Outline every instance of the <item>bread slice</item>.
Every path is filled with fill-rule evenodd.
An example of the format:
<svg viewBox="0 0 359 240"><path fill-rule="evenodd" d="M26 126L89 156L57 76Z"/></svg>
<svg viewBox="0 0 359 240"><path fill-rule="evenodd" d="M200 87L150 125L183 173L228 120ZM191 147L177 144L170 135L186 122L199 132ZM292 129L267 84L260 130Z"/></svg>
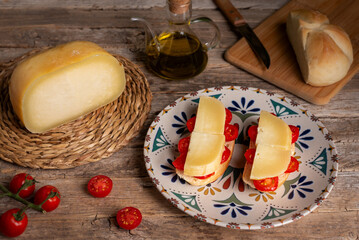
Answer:
<svg viewBox="0 0 359 240"><path fill-rule="evenodd" d="M183 172L183 171L176 169L176 172L178 176L186 181L190 184L196 186L201 186L206 185L209 183L213 182L223 175L229 164L233 153L235 142L235 140L228 142L225 143L225 145L230 151L231 152L229 157L226 162L223 163L219 165L217 170L216 170L214 175L206 179L199 179L192 176L185 175Z"/></svg>

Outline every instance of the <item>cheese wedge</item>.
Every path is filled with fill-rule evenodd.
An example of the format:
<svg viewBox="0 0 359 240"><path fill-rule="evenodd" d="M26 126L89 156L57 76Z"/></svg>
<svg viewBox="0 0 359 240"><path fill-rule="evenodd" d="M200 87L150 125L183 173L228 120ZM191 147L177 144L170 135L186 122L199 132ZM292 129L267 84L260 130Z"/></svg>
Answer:
<svg viewBox="0 0 359 240"><path fill-rule="evenodd" d="M285 172L288 167L290 161L291 155L291 150L282 149L273 147L268 145L258 145L256 149L255 159L254 160L250 178L255 180L267 178L277 176Z"/></svg>
<svg viewBox="0 0 359 240"><path fill-rule="evenodd" d="M113 101L119 97L124 90L126 83L125 75L123 66L111 55L96 44L89 42L76 41L61 45L29 58L18 65L15 69L11 77L9 90L11 103L16 114L29 131L35 133L42 133L75 119Z"/></svg>
<svg viewBox="0 0 359 240"><path fill-rule="evenodd" d="M256 141L256 152L253 163L250 179L262 179L277 176L285 172L290 162L291 156L291 147L292 149L291 138L292 134L290 129L288 125L282 120L266 111L261 111L260 118L258 128L258 133Z"/></svg>
<svg viewBox="0 0 359 240"><path fill-rule="evenodd" d="M184 167L184 174L190 176L204 176L209 174L215 172L220 164L222 158L223 150L224 152L225 136L222 134L216 134L204 133L192 132L189 147L189 149Z"/></svg>
<svg viewBox="0 0 359 240"><path fill-rule="evenodd" d="M196 116L196 120L195 125L194 132L198 132L216 134L224 134L225 118L225 108L222 102L212 97L202 96L201 95Z"/></svg>
<svg viewBox="0 0 359 240"><path fill-rule="evenodd" d="M279 147L285 149L291 149L291 144L292 134L290 129L286 123L281 119L273 115L266 111L262 111L260 115L260 119L258 127L258 134L256 140L256 145L266 144L275 147Z"/></svg>

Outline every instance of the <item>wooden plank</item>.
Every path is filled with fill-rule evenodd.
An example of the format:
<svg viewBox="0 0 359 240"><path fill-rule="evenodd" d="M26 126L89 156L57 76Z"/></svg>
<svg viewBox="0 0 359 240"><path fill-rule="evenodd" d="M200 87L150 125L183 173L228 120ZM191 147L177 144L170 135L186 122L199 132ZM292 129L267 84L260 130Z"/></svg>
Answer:
<svg viewBox="0 0 359 240"><path fill-rule="evenodd" d="M138 9L147 10L152 8L165 7L165 0L134 0L117 2L112 0L102 0L101 2L93 0L78 1L66 0L48 0L45 5L42 0L16 0L8 1L4 0L0 2L0 9L41 9L48 8L49 5L51 8L80 9ZM256 0L255 2L251 0L234 0L233 3L237 8L248 9L277 9L281 7L287 0L274 0L270 1L264 0ZM193 9L215 9L216 7L212 0L202 0L200 1L193 1Z"/></svg>
<svg viewBox="0 0 359 240"><path fill-rule="evenodd" d="M355 41L356 37L359 33L359 29L356 27L359 23L359 19L356 11L359 7L358 1L309 1L302 0L300 4L297 0L293 0L270 17L254 30L264 44L271 58L271 67L267 70L257 59L247 43L243 38L227 51L225 56L228 61L237 66L246 70L308 101L320 105L327 104L333 96L335 96L355 74L359 69L359 43ZM340 81L327 87L313 87L304 83L293 51L287 38L285 28L286 17L292 9L309 8L321 11L326 14L333 24L340 25L348 34L352 40L354 55L354 61L347 75Z"/></svg>

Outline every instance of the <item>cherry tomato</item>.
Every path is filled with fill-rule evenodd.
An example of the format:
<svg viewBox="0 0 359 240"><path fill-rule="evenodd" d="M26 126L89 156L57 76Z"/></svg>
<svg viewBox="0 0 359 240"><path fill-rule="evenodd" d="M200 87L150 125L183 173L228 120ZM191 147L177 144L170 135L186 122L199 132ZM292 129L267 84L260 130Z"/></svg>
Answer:
<svg viewBox="0 0 359 240"><path fill-rule="evenodd" d="M127 207L118 211L116 218L118 225L122 228L129 230L136 229L134 228L138 227L142 220L142 215L140 211L136 208L132 207Z"/></svg>
<svg viewBox="0 0 359 240"><path fill-rule="evenodd" d="M4 235L8 237L16 237L20 235L24 232L26 228L28 223L28 219L26 214L24 211L21 216L17 216L16 214L21 210L17 208L15 208L7 211L1 215L0 220L0 232Z"/></svg>
<svg viewBox="0 0 359 240"><path fill-rule="evenodd" d="M255 143L257 135L258 131L257 133L258 129L258 126L254 125L253 125L249 127L248 131L248 135L252 142L253 140Z"/></svg>
<svg viewBox="0 0 359 240"><path fill-rule="evenodd" d="M184 170L184 167L186 159L187 153L181 153L180 156L175 159L172 163L175 168L182 171Z"/></svg>
<svg viewBox="0 0 359 240"><path fill-rule="evenodd" d="M189 132L193 132L194 128L195 128L196 116L195 116L191 118L187 121L186 125L189 131Z"/></svg>
<svg viewBox="0 0 359 240"><path fill-rule="evenodd" d="M98 198L102 198L107 196L111 192L113 185L113 184L112 180L108 177L104 175L98 175L90 179L87 186L88 192L93 196Z"/></svg>
<svg viewBox="0 0 359 240"><path fill-rule="evenodd" d="M41 204L43 205L41 206L47 213L56 209L60 203L60 193L56 187L50 185L46 185L41 188L35 193L34 202L34 203L38 205ZM46 202L44 202L48 197L50 194L54 194L54 196L49 198Z"/></svg>
<svg viewBox="0 0 359 240"><path fill-rule="evenodd" d="M257 180L253 180L254 185L257 190L266 192L271 191L275 191L277 189L278 185L278 177L274 177L272 178L268 178Z"/></svg>
<svg viewBox="0 0 359 240"><path fill-rule="evenodd" d="M180 153L184 153L188 152L189 145L190 141L190 136L186 137L181 139L180 140L178 144L178 149Z"/></svg>
<svg viewBox="0 0 359 240"><path fill-rule="evenodd" d="M290 128L292 132L292 143L294 143L298 140L299 134L299 128L295 126L291 125L289 125Z"/></svg>
<svg viewBox="0 0 359 240"><path fill-rule="evenodd" d="M286 171L284 172L287 173L291 173L298 170L299 168L299 163L297 159L293 157L291 157L291 160Z"/></svg>
<svg viewBox="0 0 359 240"><path fill-rule="evenodd" d="M225 146L225 150L224 150L222 155L221 164L227 161L230 156L231 152L229 148Z"/></svg>
<svg viewBox="0 0 359 240"><path fill-rule="evenodd" d="M195 178L200 179L206 179L214 175L216 173L214 172L207 175L203 176L195 176Z"/></svg>
<svg viewBox="0 0 359 240"><path fill-rule="evenodd" d="M232 114L230 110L226 108L225 109L226 116L225 123L229 123L228 124L231 122L232 118Z"/></svg>
<svg viewBox="0 0 359 240"><path fill-rule="evenodd" d="M33 177L25 173L21 173L16 175L12 178L12 179L10 183L9 189L12 193L16 194L23 184L25 184L25 176L26 177L27 183L26 183L29 186L19 192L19 196L23 198L27 198L27 197L31 196L35 189L35 181L30 181L33 180Z"/></svg>
<svg viewBox="0 0 359 240"><path fill-rule="evenodd" d="M247 150L244 155L246 159L247 163L252 164L253 164L253 162L255 155L256 150L252 148L253 149L247 149Z"/></svg>
<svg viewBox="0 0 359 240"><path fill-rule="evenodd" d="M235 126L231 124L226 124L225 127L224 136L225 134L225 140L226 142L235 140L237 138L239 131L239 129Z"/></svg>

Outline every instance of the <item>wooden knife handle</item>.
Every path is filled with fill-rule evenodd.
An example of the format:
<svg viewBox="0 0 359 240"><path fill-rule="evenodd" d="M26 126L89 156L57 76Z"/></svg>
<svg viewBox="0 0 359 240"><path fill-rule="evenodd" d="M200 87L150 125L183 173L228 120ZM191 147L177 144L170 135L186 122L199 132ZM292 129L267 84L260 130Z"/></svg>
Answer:
<svg viewBox="0 0 359 240"><path fill-rule="evenodd" d="M214 0L215 3L221 10L225 15L230 22L235 26L237 26L242 25L246 23L243 17L238 11L232 4L230 1L231 0Z"/></svg>

